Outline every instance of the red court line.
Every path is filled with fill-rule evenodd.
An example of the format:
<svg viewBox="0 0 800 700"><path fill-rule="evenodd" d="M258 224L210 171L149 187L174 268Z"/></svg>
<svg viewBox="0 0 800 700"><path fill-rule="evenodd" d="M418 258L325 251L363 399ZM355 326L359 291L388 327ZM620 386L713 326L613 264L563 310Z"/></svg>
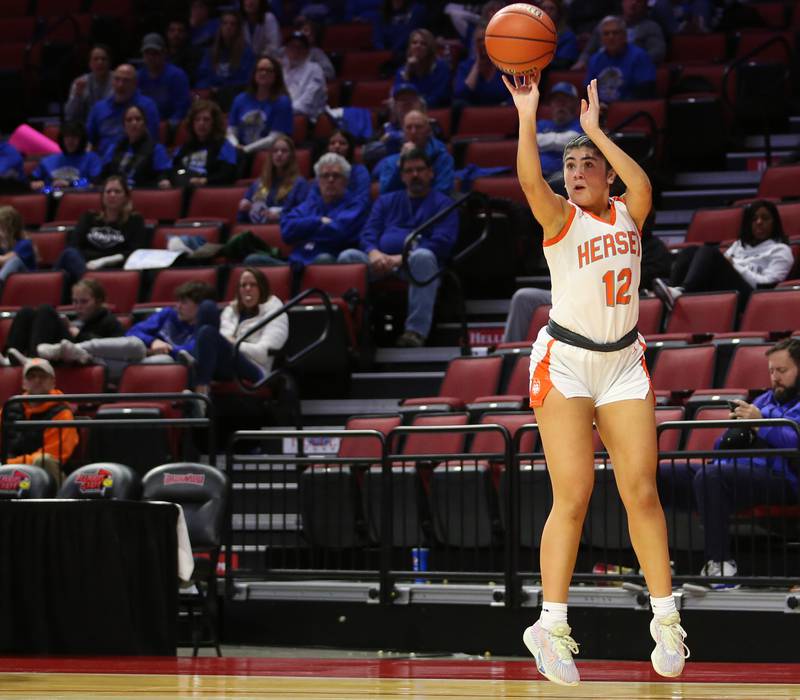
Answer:
<svg viewBox="0 0 800 700"><path fill-rule="evenodd" d="M532 661L444 660L414 659L356 659L169 657L0 657L0 672L105 673L134 674L265 676L372 678L511 680L542 680ZM689 662L682 676L673 681L703 683L771 683L800 684L800 664L744 664ZM655 674L649 662L615 662L589 661L577 663L582 679L588 681L672 682Z"/></svg>

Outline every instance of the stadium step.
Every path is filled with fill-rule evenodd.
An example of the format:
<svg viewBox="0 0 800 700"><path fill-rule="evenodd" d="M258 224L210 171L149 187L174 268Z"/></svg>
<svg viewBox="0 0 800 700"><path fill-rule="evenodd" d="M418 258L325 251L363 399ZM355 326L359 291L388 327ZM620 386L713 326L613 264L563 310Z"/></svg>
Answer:
<svg viewBox="0 0 800 700"><path fill-rule="evenodd" d="M443 371L400 371L356 372L351 375L350 397L358 399L391 398L406 398L418 396L429 396L437 393L444 375Z"/></svg>
<svg viewBox="0 0 800 700"><path fill-rule="evenodd" d="M661 201L663 209L683 209L690 208L694 209L729 205L734 200L757 196L757 186L751 187L711 188L688 190L664 190Z"/></svg>

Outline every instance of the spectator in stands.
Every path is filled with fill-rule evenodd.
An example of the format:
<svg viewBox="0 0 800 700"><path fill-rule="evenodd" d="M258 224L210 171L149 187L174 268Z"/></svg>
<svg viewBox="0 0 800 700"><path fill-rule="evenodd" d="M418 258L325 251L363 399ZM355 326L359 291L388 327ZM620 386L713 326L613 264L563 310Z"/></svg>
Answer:
<svg viewBox="0 0 800 700"><path fill-rule="evenodd" d="M300 14L294 21L294 31L298 31L306 35L308 39L310 48L309 53L309 60L319 65L322 70L326 81L334 80L336 76L335 69L330 59L325 52L319 47L321 31L320 24ZM285 53L282 49L278 56L284 57Z"/></svg>
<svg viewBox="0 0 800 700"><path fill-rule="evenodd" d="M485 36L485 27L481 26L476 28L473 37L473 57L461 61L456 72L454 88L454 99L469 105L495 105L508 102L509 94L502 81L501 74L488 57L484 42Z"/></svg>
<svg viewBox="0 0 800 700"><path fill-rule="evenodd" d="M503 342L520 342L528 339L528 332L533 315L539 306L551 304L551 291L544 289L527 287L518 289L511 298L508 314L504 330ZM639 291L642 293L653 288L654 279L670 269L672 257L665 244L651 232L655 219L654 213L650 213L642 229L642 255ZM535 338L530 338L531 343Z"/></svg>
<svg viewBox="0 0 800 700"><path fill-rule="evenodd" d="M508 4L503 0L487 0L480 9L480 13L474 12L475 4L448 2L442 10L449 18L456 32L461 39L463 45L469 48L469 57L473 58L475 45L472 39L473 32L479 27L485 27L493 15Z"/></svg>
<svg viewBox="0 0 800 700"><path fill-rule="evenodd" d="M649 4L651 18L657 22L666 36L670 36L680 33L706 33L712 30L713 19L716 4L711 0L687 0L678 2L674 0L656 0Z"/></svg>
<svg viewBox="0 0 800 700"><path fill-rule="evenodd" d="M234 145L247 152L268 148L277 135L283 134L291 137L293 129L293 114L292 103L286 88L281 64L272 56L262 56L257 61L247 90L234 98L228 118L227 138Z"/></svg>
<svg viewBox="0 0 800 700"><path fill-rule="evenodd" d="M57 427L14 429L14 422L27 420L71 421L75 418L68 404L55 398L63 394L55 386L55 371L47 360L38 357L28 360L23 368L22 386L24 395L53 395L55 400L35 403L27 401L11 405L4 409L3 421L9 425L6 464L29 464L42 467L52 475L58 486L64 478L63 467L74 451L79 441L78 431L73 427Z"/></svg>
<svg viewBox="0 0 800 700"><path fill-rule="evenodd" d="M134 67L129 64L121 64L115 69L112 79L112 95L97 102L91 109L87 123L87 133L94 150L100 154L104 153L124 135L123 116L128 107L135 105L141 108L146 117L146 124L148 132L156 137L159 133L159 115L157 106L150 98L141 94L137 87L137 76Z"/></svg>
<svg viewBox="0 0 800 700"><path fill-rule="evenodd" d="M738 572L737 562L732 558L729 527L731 516L738 511L765 504L775 506L796 504L798 499L798 476L787 457L766 455L762 456L705 460L705 469L695 460L679 460L666 462L659 467L659 484L662 501L691 509L697 505L705 531L705 553L707 561L701 572L702 576L735 576ZM754 420L783 418L800 423L800 342L796 339L783 339L766 351L771 384L771 389L757 397L752 404L741 400L735 401L729 418ZM766 425L758 428L731 428L716 440L714 449L767 449L771 448L798 450L799 445L796 431L790 427Z"/></svg>
<svg viewBox="0 0 800 700"><path fill-rule="evenodd" d="M8 332L6 343L6 353L13 362L23 365L27 362L28 358L37 354L37 348L41 343L57 344L64 339L80 342L96 338L115 337L123 335L123 329L118 319L105 304L106 297L105 290L99 281L91 278L83 278L72 287L72 303L75 309L75 318L71 320L59 314L52 305L43 304L35 308L26 305L18 310Z"/></svg>
<svg viewBox="0 0 800 700"><path fill-rule="evenodd" d="M138 83L140 92L149 97L156 103L160 118L168 123L169 129L173 134L186 115L191 101L188 76L184 70L169 62L165 42L159 33L149 33L143 38L141 49L144 65L138 72ZM150 135L157 139L159 134L155 133Z"/></svg>
<svg viewBox="0 0 800 700"><path fill-rule="evenodd" d="M662 30L659 24L648 17L648 11L647 0L622 0L622 20L624 21L628 43L637 46L645 51L654 65L658 65L663 62L666 54L666 41ZM591 57L605 44L602 40L603 20L598 25L593 32L589 41L572 67L573 70L581 70L586 67Z"/></svg>
<svg viewBox="0 0 800 700"><path fill-rule="evenodd" d="M302 32L295 31L286 41L283 63L284 77L289 94L291 98L294 112L306 116L313 121L323 112L327 101L327 88L323 69L310 59L310 43L308 37Z"/></svg>
<svg viewBox="0 0 800 700"><path fill-rule="evenodd" d="M346 250L337 257L340 263L368 263L371 280L395 274L407 280L402 257L405 240L409 233L453 202L433 187L434 175L431 159L423 149L415 148L403 152L400 157L400 167L404 190L381 195L375 202L371 213L361 232L358 249ZM435 225L425 230L408 255L408 269L415 280L429 280L449 258L458 236L458 216L454 209ZM404 332L397 341L398 347L419 347L425 344L431 328L437 291L439 284L438 280L423 286L410 282L408 296L408 313Z"/></svg>
<svg viewBox="0 0 800 700"><path fill-rule="evenodd" d="M586 83L597 78L600 101L606 104L622 99L646 98L654 96L656 75L655 66L646 51L638 46L627 41L625 20L617 16L607 16L599 24L602 47L589 59Z"/></svg>
<svg viewBox="0 0 800 700"><path fill-rule="evenodd" d="M77 283L87 269L95 270L105 267L119 267L131 252L146 245L147 235L144 219L133 210L129 186L125 177L113 174L104 182L100 212L90 210L81 215L76 226L69 234L68 245L59 256L53 266L55 270L64 270L71 284Z"/></svg>
<svg viewBox="0 0 800 700"><path fill-rule="evenodd" d="M224 308L220 316L213 302L202 302L213 305L209 308L209 317L216 320L198 326L195 343L191 351L194 361L195 392L209 395L211 379L230 380L236 375L252 383L261 382L272 370L275 354L282 349L288 338L288 319L285 313L278 316L247 338L240 346L235 364L233 349L235 343L268 316L280 309L283 302L271 293L268 279L260 270L247 266L240 276L235 299Z"/></svg>
<svg viewBox="0 0 800 700"><path fill-rule="evenodd" d="M767 200L757 200L746 206L739 237L724 253L716 246L707 245L691 246L681 250L674 261L668 282L660 278L654 280L653 290L664 302L668 309L672 309L677 299L685 292L718 291L736 290L739 294L739 308L743 309L752 291L759 286L772 286L786 279L794 263L793 255L784 232L779 212L775 204Z"/></svg>
<svg viewBox="0 0 800 700"><path fill-rule="evenodd" d="M66 120L84 123L88 118L91 109L97 102L112 96L111 57L110 48L102 44L95 44L92 48L89 55L89 72L74 79L71 85L68 98L64 108L64 116Z"/></svg>
<svg viewBox="0 0 800 700"><path fill-rule="evenodd" d="M385 0L347 0L344 19L348 22L361 22L374 25L379 22L380 13Z"/></svg>
<svg viewBox="0 0 800 700"><path fill-rule="evenodd" d="M224 117L218 105L208 100L197 100L192 103L187 118L189 140L173 155L173 168L169 180L161 181L160 186L169 186L170 182L176 186L195 186L232 184L236 178L237 170L237 151L225 137Z"/></svg>
<svg viewBox="0 0 800 700"><path fill-rule="evenodd" d="M62 125L58 139L61 153L49 155L41 159L31 175L31 189L35 191L47 190L51 188L63 189L68 187L77 188L86 188L99 177L103 165L97 153L87 150L88 140L85 127L81 122L71 121Z"/></svg>
<svg viewBox="0 0 800 700"><path fill-rule="evenodd" d="M386 156L374 167L373 178L379 181L381 194L403 189L404 185L401 174L400 159L402 153L415 149L423 150L432 164L434 174L433 187L444 194L450 194L454 185L454 161L444 144L433 136L430 122L426 114L420 111L412 110L406 114L403 123L404 143L399 154Z"/></svg>
<svg viewBox="0 0 800 700"><path fill-rule="evenodd" d="M124 112L124 136L110 147L103 156L101 178L104 182L110 175L119 175L125 178L130 187L154 187L168 175L172 165L171 160L166 150L147 130L145 114L139 106L132 105Z"/></svg>
<svg viewBox="0 0 800 700"><path fill-rule="evenodd" d="M563 0L537 0L536 4L550 17L556 27L558 34L556 52L550 66L552 70L569 69L579 57L579 53L577 36L567 24Z"/></svg>
<svg viewBox="0 0 800 700"><path fill-rule="evenodd" d="M294 143L288 136L280 135L275 138L267 153L259 179L252 183L240 201L237 220L246 223L261 224L276 223L280 220L282 213L287 212L305 200L309 191L308 181L300 175Z"/></svg>
<svg viewBox="0 0 800 700"><path fill-rule="evenodd" d="M220 19L211 17L211 3L207 0L192 0L190 7L189 21L190 35L190 39L193 46L205 48L211 45L218 31Z"/></svg>
<svg viewBox="0 0 800 700"><path fill-rule="evenodd" d="M566 144L584 132L580 124L580 102L577 89L572 83L563 81L553 85L550 91L548 102L550 109L550 119L537 119L537 138L543 174L546 177L562 171L563 165L563 151Z"/></svg>
<svg viewBox="0 0 800 700"><path fill-rule="evenodd" d="M165 34L167 51L167 58L171 64L181 68L187 75L190 85L194 85L195 81L197 68L202 57L202 49L191 44L189 40L189 27L188 20L181 18L171 18L168 23Z"/></svg>
<svg viewBox="0 0 800 700"><path fill-rule="evenodd" d="M406 114L413 110L419 111L426 114L427 110L424 99L420 95L416 87L409 83L404 83L393 86L390 98L387 102L389 118L382 126L382 133L379 138L364 145L362 152L362 158L369 169L373 168L382 158L399 152L405 140L403 129L403 124Z"/></svg>
<svg viewBox="0 0 800 700"><path fill-rule="evenodd" d="M354 162L356 145L355 139L348 131L341 129L336 129L330 135L327 142L327 152L337 154L345 158L351 166L351 170L348 183L348 193L356 198L362 198L368 205L370 198L370 174L365 166ZM318 192L319 185L315 185Z"/></svg>
<svg viewBox="0 0 800 700"><path fill-rule="evenodd" d="M450 102L452 83L451 70L446 60L436 58L436 45L434 35L427 29L415 29L410 34L405 64L397 70L393 84L410 83L416 87L420 95L424 97L429 108L447 106Z"/></svg>
<svg viewBox="0 0 800 700"><path fill-rule="evenodd" d="M319 189L319 196L309 196L297 206L281 215L281 237L286 244L293 246L288 261L295 271L313 263L328 263L335 262L340 252L358 242L358 234L368 214L369 203L354 197L347 191L351 167L346 159L336 153L327 153L318 160L314 167ZM252 265L263 264L274 264L275 260L264 254L256 253L245 258L245 263Z"/></svg>
<svg viewBox="0 0 800 700"><path fill-rule="evenodd" d="M255 64L255 55L245 41L242 30L240 17L235 11L227 11L222 13L218 30L215 35L213 43L205 52L198 68L196 86L200 88L211 88L227 98L229 105L234 93L247 85Z"/></svg>
<svg viewBox="0 0 800 700"><path fill-rule="evenodd" d="M180 350L193 351L197 328L208 323L212 323L217 312L215 305L202 305L203 300L214 300L215 290L203 282L191 281L179 286L175 292L177 302L175 306L163 308L130 328L124 336L99 338L78 342L65 339L55 344L42 344L37 347L38 355L51 361L83 364L96 363L107 365L112 375L117 376L127 364L138 362L170 362L179 359Z"/></svg>
<svg viewBox="0 0 800 700"><path fill-rule="evenodd" d="M266 53L275 56L281 45L281 33L278 21L272 11L268 0L241 0L242 31L245 41L250 47L255 56L260 56Z"/></svg>
<svg viewBox="0 0 800 700"><path fill-rule="evenodd" d="M1 290L9 276L15 273L36 270L36 254L32 241L25 235L23 217L13 206L2 205L0 209L0 290Z"/></svg>
<svg viewBox="0 0 800 700"><path fill-rule="evenodd" d="M24 171L24 161L21 153L12 144L7 141L0 141L0 193L13 193L22 192L28 189L27 182Z"/></svg>
<svg viewBox="0 0 800 700"><path fill-rule="evenodd" d="M426 9L423 3L412 0L384 0L378 22L374 23L373 45L377 48L391 51L393 55L393 62L395 66L402 62L409 43L411 31L425 27Z"/></svg>

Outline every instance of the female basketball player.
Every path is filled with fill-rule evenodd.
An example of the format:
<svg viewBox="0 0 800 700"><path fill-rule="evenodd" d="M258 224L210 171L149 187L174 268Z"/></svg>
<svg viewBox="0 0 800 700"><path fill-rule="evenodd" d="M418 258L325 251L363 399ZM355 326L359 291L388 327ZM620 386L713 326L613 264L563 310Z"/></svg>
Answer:
<svg viewBox="0 0 800 700"><path fill-rule="evenodd" d="M539 334L532 348L530 395L544 447L555 501L542 534L540 554L544 603L539 621L525 630L523 639L544 676L559 684L576 685L580 678L571 656L579 650L567 622L568 590L594 480L592 433L594 422L609 453L620 494L627 512L631 539L649 589L654 617L649 629L657 645L650 656L655 670L663 676L679 676L688 652L672 593L666 526L656 487L657 450L653 395L644 361L644 345L637 331L642 226L651 207L651 185L644 171L603 133L599 125L600 104L595 80L587 87L588 101L582 99L580 121L585 134L568 143L564 151L564 175L569 201L553 192L542 176L536 137L536 113L539 101L538 75L503 77L519 112L518 177L533 214L544 230L544 252L551 272L553 304L548 325ZM628 188L621 198L609 198L610 186L618 175Z"/></svg>

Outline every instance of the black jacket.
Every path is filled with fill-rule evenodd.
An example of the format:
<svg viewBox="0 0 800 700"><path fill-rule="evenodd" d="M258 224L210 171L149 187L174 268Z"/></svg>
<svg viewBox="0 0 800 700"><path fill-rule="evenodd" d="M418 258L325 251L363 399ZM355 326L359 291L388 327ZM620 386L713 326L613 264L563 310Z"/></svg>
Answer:
<svg viewBox="0 0 800 700"><path fill-rule="evenodd" d="M74 338L74 342L80 342L97 338L116 337L124 335L124 330L115 315L107 307L102 307L83 324L78 335Z"/></svg>

